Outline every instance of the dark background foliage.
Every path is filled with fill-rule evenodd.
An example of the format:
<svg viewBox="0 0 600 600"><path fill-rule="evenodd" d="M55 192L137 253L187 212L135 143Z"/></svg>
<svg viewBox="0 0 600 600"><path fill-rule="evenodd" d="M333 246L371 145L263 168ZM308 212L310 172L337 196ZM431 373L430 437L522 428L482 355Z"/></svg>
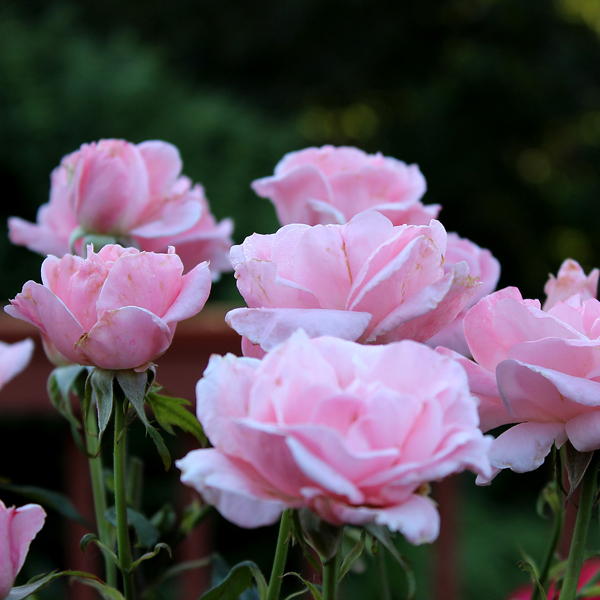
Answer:
<svg viewBox="0 0 600 600"><path fill-rule="evenodd" d="M115 136L137 142L158 137L179 146L187 174L204 185L216 217L234 216L237 243L254 231L270 233L278 226L270 202L256 197L248 186L252 179L268 175L285 152L327 143L353 145L419 165L429 184L424 202L443 204L441 219L445 226L492 250L503 266L501 285L518 285L526 297L542 297L545 279L567 256L577 259L588 269L600 265L600 241L596 233L600 219L600 3L594 0L407 0L403 1L367 0L106 0L97 3L60 0L0 0L0 174L2 186L1 220L14 214L34 221L37 207L48 199L49 171L82 143ZM521 556L514 537L520 532L524 550L538 555L545 524L536 522L532 505L544 479L501 475L505 483L465 492L462 562L465 567L465 598L502 598L520 577L514 564ZM5 235L0 236L0 292L5 299L15 296L26 279L39 279L40 257L10 245ZM214 298L240 301L230 276L216 286ZM524 493L531 511L518 514L508 505Z"/></svg>

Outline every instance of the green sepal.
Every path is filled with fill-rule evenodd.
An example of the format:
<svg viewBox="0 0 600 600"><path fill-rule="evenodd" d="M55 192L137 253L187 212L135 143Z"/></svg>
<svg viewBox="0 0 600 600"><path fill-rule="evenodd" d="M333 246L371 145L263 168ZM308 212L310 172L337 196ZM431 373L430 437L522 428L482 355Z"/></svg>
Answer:
<svg viewBox="0 0 600 600"><path fill-rule="evenodd" d="M98 447L100 447L101 440L110 420L113 409L114 377L117 372L98 368L94 368L91 372L86 383L86 391L84 405L84 416L87 421L90 400L96 402L98 420ZM88 401L88 395L91 397Z"/></svg>
<svg viewBox="0 0 600 600"><path fill-rule="evenodd" d="M319 555L322 563L326 563L336 555L340 547L343 535L343 527L334 526L321 519L306 507L299 510L299 517L302 529Z"/></svg>
<svg viewBox="0 0 600 600"><path fill-rule="evenodd" d="M307 588L307 590L303 590L303 594L305 591L309 591L315 600L322 600L322 596L321 591L318 587L305 579L299 574L295 572L287 572L284 576L292 575L300 579ZM294 595L290 596L293 597Z"/></svg>
<svg viewBox="0 0 600 600"><path fill-rule="evenodd" d="M535 569L533 565L526 561L520 561L518 564L519 568L524 571L530 573L534 583L537 587L540 595L541 600L548 600L544 589L539 580Z"/></svg>
<svg viewBox="0 0 600 600"><path fill-rule="evenodd" d="M169 545L165 543L158 543L154 548L154 550L143 555L139 559L132 563L131 567L128 570L129 573L134 572L139 566L143 562L150 559L155 557L159 552L162 549L166 550L170 557L172 558L172 551Z"/></svg>
<svg viewBox="0 0 600 600"><path fill-rule="evenodd" d="M536 503L536 510L539 516L543 518L547 518L544 509L547 504L549 506L553 514L557 514L563 511L561 504L560 498L557 492L556 481L551 481L541 490Z"/></svg>
<svg viewBox="0 0 600 600"><path fill-rule="evenodd" d="M341 581L351 568L352 566L361 555L364 550L365 546L366 535L366 531L363 529L361 532L359 540L356 544L344 558L340 568L339 581Z"/></svg>
<svg viewBox="0 0 600 600"><path fill-rule="evenodd" d="M73 577L80 581L93 581L99 584L105 585L94 575L89 573L78 571L67 571L57 572L55 571L43 576L36 576L26 584L22 586L13 587L6 598L6 600L22 600L50 585L56 579L66 576ZM122 595L119 599L116 596L114 600L122 600Z"/></svg>
<svg viewBox="0 0 600 600"><path fill-rule="evenodd" d="M399 552L390 537L389 530L383 526L372 523L365 525L365 528L376 540L384 546L400 566L404 572L407 580L408 591L407 600L414 600L416 593L416 579L413 571Z"/></svg>
<svg viewBox="0 0 600 600"><path fill-rule="evenodd" d="M79 365L71 365L54 369L50 375L47 382L47 392L52 404L64 418L68 421L73 439L76 446L84 455L90 457L80 432L82 428L82 425L78 418L73 414L70 396L71 392L77 393L75 386L76 381L81 374L86 371L86 367Z"/></svg>
<svg viewBox="0 0 600 600"><path fill-rule="evenodd" d="M92 527L79 512L66 496L58 492L35 486L25 486L12 484L5 480L0 480L0 489L11 492L38 503L47 508L51 508L63 516L72 520L88 528Z"/></svg>
<svg viewBox="0 0 600 600"><path fill-rule="evenodd" d="M84 234L75 239L74 242L79 238L83 237L82 251L83 256L86 256L86 249L89 244L93 244L94 252L99 252L103 247L110 244L114 244L118 243L118 239L116 237L112 236L90 233L86 235L83 231Z"/></svg>
<svg viewBox="0 0 600 600"><path fill-rule="evenodd" d="M565 444L565 463L570 487L567 499L568 500L579 485L592 459L594 452L580 452L575 449L569 440Z"/></svg>
<svg viewBox="0 0 600 600"><path fill-rule="evenodd" d="M246 590L251 587L255 578L259 587L259 595L261 600L265 598L266 594L266 583L257 565L250 561L244 561L234 566L229 572L226 577L210 590L201 596L201 600L238 600L239 596ZM264 586L263 594L261 594L261 588Z"/></svg>
<svg viewBox="0 0 600 600"><path fill-rule="evenodd" d="M133 370L122 370L117 372L116 378L126 398L132 405L138 417L142 422L155 445L166 469L168 471L171 465L171 459L170 454L160 434L149 422L145 413L145 403L144 401L148 384L148 375L147 371L139 373Z"/></svg>
<svg viewBox="0 0 600 600"><path fill-rule="evenodd" d="M81 551L85 553L87 546L91 543L93 543L110 555L116 564L118 564L118 558L114 551L100 541L96 535L92 533L89 533L84 535L80 541L80 547Z"/></svg>
<svg viewBox="0 0 600 600"><path fill-rule="evenodd" d="M160 535L158 529L154 526L150 520L141 513L129 507L127 509L127 518L128 524L134 528L138 539L137 547L150 548L154 547L158 540ZM113 506L107 509L104 516L113 527L117 528L116 508Z"/></svg>
<svg viewBox="0 0 600 600"><path fill-rule="evenodd" d="M310 551L311 549L315 550L303 531L298 510L292 510L291 516L292 528L291 527L292 534L292 544L299 543L303 553L304 558L306 559L316 572L321 572L322 566L314 553Z"/></svg>
<svg viewBox="0 0 600 600"><path fill-rule="evenodd" d="M192 404L188 401L181 398L175 398L161 395L151 390L147 395L146 400L152 409L157 420L161 427L171 434L175 434L171 426L176 426L185 431L195 436L204 448L208 445L208 441L202 427L195 416L184 407Z"/></svg>

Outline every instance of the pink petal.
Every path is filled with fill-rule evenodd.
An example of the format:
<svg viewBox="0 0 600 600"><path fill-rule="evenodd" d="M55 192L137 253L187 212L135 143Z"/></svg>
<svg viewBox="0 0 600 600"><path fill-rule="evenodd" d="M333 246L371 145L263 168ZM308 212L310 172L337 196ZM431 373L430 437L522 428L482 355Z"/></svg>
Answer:
<svg viewBox="0 0 600 600"><path fill-rule="evenodd" d="M259 478L249 478L247 465L239 469L234 462L213 449L195 450L174 464L182 471L181 482L192 487L200 493L208 504L215 506L226 519L240 527L253 528L272 524L278 520L286 505L272 494L268 486L262 486Z"/></svg>
<svg viewBox="0 0 600 600"><path fill-rule="evenodd" d="M567 422L565 427L567 436L577 451L584 452L588 452L600 449L600 411L593 411L595 412L580 415Z"/></svg>
<svg viewBox="0 0 600 600"><path fill-rule="evenodd" d="M12 344L7 344L0 341L0 389L9 381L24 370L29 363L34 349L34 342L30 339L26 339L22 341Z"/></svg>
<svg viewBox="0 0 600 600"><path fill-rule="evenodd" d="M198 265L188 273L181 278L181 288L179 294L163 317L164 322L170 325L194 316L200 312L204 306L210 293L211 287L211 275L208 267L208 263L205 262Z"/></svg>
<svg viewBox="0 0 600 600"><path fill-rule="evenodd" d="M106 369L130 369L142 366L148 362L156 359L166 351L171 342L173 334L167 325L156 315L142 308L131 306L126 306L115 310L107 310L102 313L96 325L77 342L76 349L79 357L75 362L90 364Z"/></svg>
<svg viewBox="0 0 600 600"><path fill-rule="evenodd" d="M172 188L181 172L183 166L179 151L175 146L169 143L156 140L139 143L137 147L144 161L148 173L149 185L149 192L151 197L163 199L169 196Z"/></svg>
<svg viewBox="0 0 600 600"><path fill-rule="evenodd" d="M295 330L302 329L311 337L330 335L353 341L359 338L365 330L371 318L370 314L362 312L353 312L340 310L277 308L272 309L266 308L248 309L240 308L228 312L225 319L231 328L249 339L251 343L259 345L267 351L288 338Z"/></svg>
<svg viewBox="0 0 600 600"><path fill-rule="evenodd" d="M131 230L131 234L143 238L157 238L179 234L191 229L200 219L202 212L202 206L192 198L186 197L185 198L172 200L164 202L159 212L153 215L151 221L145 224Z"/></svg>

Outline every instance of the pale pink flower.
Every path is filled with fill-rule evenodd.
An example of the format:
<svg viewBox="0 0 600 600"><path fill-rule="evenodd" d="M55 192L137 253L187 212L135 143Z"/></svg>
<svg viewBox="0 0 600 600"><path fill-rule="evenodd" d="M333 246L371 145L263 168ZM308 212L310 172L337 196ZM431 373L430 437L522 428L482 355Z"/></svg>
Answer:
<svg viewBox="0 0 600 600"><path fill-rule="evenodd" d="M447 233L439 222L433 220L429 226L395 226L385 217L376 211L367 211L356 216L346 225L288 225L271 235L252 234L241 246L232 247L231 257L239 290L249 307L230 311L226 318L229 325L252 343L267 351L285 339L299 327L313 337L329 335L363 343L386 343L403 339L426 341L452 321L476 290L478 282L470 276L467 263L459 262L446 274L443 267Z"/></svg>
<svg viewBox="0 0 600 600"><path fill-rule="evenodd" d="M11 344L0 342L0 389L13 378L24 370L30 362L34 348L34 342L30 339L26 339L19 342Z"/></svg>
<svg viewBox="0 0 600 600"><path fill-rule="evenodd" d="M489 250L481 248L466 238L461 238L456 233L448 232L444 268L447 274L458 262L465 261L469 267L470 276L478 278L481 284L475 293L452 322L429 340L427 344L432 347L443 346L451 349L465 356L470 356L468 345L465 338L463 327L463 321L468 310L484 297L490 294L495 290L500 274L500 265L498 261Z"/></svg>
<svg viewBox="0 0 600 600"><path fill-rule="evenodd" d="M212 356L203 378L197 384L197 415L214 448L193 451L175 464L182 470L181 481L197 490L229 520L243 527L257 527L275 522L286 507L308 507L323 519L335 525L377 523L401 532L414 544L433 541L438 535L439 516L433 502L426 495L426 483L468 469L489 476L490 469L487 454L490 441L480 432L475 401L469 392L465 372L456 362L442 357L424 345L408 341L379 346L365 346L331 337L310 339L301 330L262 359Z"/></svg>
<svg viewBox="0 0 600 600"><path fill-rule="evenodd" d="M276 166L274 176L262 178L253 182L252 187L259 196L268 198L274 203L280 224L305 223L310 225L336 223L344 224L357 214L366 210L376 210L388 217L394 225L409 224L424 225L437 216L441 207L437 205L423 205L420 200L426 190L426 182L417 165L407 165L403 162L380 154L370 155L354 147L335 147L327 145L320 148L309 148L287 154Z"/></svg>
<svg viewBox="0 0 600 600"><path fill-rule="evenodd" d="M218 277L220 266L229 271L227 253L232 242L230 236L232 224L227 220L217 226L207 203L202 186L193 186L188 178L181 175L182 162L176 146L160 141L147 141L136 145L124 140L109 139L82 145L80 149L64 157L52 174L51 181L50 202L39 208L37 222L33 224L16 217L9 218L9 235L12 242L40 253L61 256L72 251L71 244L78 253L82 250L80 238L87 234L108 236L136 245L143 250L165 250L179 236L186 247L186 269L190 269L203 260L212 259L213 276Z"/></svg>
<svg viewBox="0 0 600 600"><path fill-rule="evenodd" d="M42 264L42 285L29 280L5 312L36 326L60 354L73 363L111 369L142 368L165 352L172 340L177 323L198 313L207 301L211 285L210 274L206 263L202 263L183 276L183 264L171 247L168 254L157 254L109 244L95 254L90 245L86 259L68 254L60 259L50 255Z"/></svg>
<svg viewBox="0 0 600 600"><path fill-rule="evenodd" d="M17 508L13 507L7 508L0 500L0 600L7 598L14 584L16 578L25 561L31 542L43 526L46 514L40 505L30 504Z"/></svg>
<svg viewBox="0 0 600 600"><path fill-rule="evenodd" d="M197 202L201 208L201 217L191 228L176 235L156 238L135 238L136 243L144 250L158 252L165 252L169 246L175 246L178 255L182 260L186 272L192 269L202 261L208 261L212 279L215 281L219 279L222 273L231 271L232 267L229 258L229 251L234 242L231 238L233 230L233 220L225 219L217 223L215 218L211 212L203 187L199 184L192 186L187 177L180 177L180 182L187 182L187 188L185 192Z"/></svg>
<svg viewBox="0 0 600 600"><path fill-rule="evenodd" d="M568 438L576 449L582 452L600 449L600 302L594 298L584 300L577 294L543 312L538 300L524 300L517 288L505 288L483 299L468 312L464 321L465 335L475 362L462 358L457 358L467 372L471 390L480 400L481 427L484 431L503 424L519 423L499 436L492 445L490 460L496 471L507 467L517 472L530 471L540 466L555 443L559 448Z"/></svg>
<svg viewBox="0 0 600 600"><path fill-rule="evenodd" d="M547 298L543 306L543 310L548 310L558 302L563 302L573 295L580 294L582 300L597 297L598 281L600 274L599 270L595 269L586 277L585 273L581 266L574 259L567 259L562 264L559 270L556 278L551 274L549 279L544 288Z"/></svg>

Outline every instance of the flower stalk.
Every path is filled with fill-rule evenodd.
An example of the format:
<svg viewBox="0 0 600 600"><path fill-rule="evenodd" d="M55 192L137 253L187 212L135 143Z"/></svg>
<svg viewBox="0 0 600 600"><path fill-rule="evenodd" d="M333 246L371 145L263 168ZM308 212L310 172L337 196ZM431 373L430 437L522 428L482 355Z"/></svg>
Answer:
<svg viewBox="0 0 600 600"><path fill-rule="evenodd" d="M285 510L282 515L281 520L275 555L267 592L266 600L278 600L288 551L288 544L287 542L291 528L291 510Z"/></svg>
<svg viewBox="0 0 600 600"><path fill-rule="evenodd" d="M334 556L323 564L323 577L322 588L323 594L322 596L323 600L337 600L337 591L339 580L339 575L342 555L341 546Z"/></svg>

